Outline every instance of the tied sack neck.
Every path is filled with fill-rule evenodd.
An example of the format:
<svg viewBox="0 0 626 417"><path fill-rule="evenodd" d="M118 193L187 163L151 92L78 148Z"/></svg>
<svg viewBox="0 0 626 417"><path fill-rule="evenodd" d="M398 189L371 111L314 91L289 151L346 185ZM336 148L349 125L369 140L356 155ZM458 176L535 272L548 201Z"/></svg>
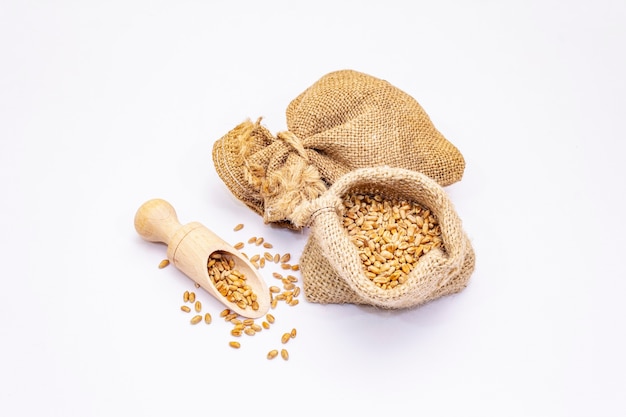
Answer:
<svg viewBox="0 0 626 417"><path fill-rule="evenodd" d="M234 195L263 217L265 223L275 223L293 227L290 216L301 202L315 199L326 190L326 186L315 166L311 164L307 150L296 135L288 131L278 133L275 137L260 124L261 117L254 123L248 120L237 126L217 142L213 154L213 160L219 175Z"/></svg>

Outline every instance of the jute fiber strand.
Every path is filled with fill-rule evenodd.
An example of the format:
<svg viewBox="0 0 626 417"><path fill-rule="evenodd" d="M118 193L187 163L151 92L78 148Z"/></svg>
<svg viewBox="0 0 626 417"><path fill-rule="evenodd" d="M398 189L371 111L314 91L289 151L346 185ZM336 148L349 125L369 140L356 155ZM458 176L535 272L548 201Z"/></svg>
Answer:
<svg viewBox="0 0 626 417"><path fill-rule="evenodd" d="M422 172L444 187L462 179L465 163L463 156L434 126L427 114L415 99L386 81L352 70L342 70L325 75L290 102L286 110L287 130L274 136L260 121L244 121L214 143L212 156L217 173L235 196L263 217L266 223L275 223L291 226L291 214L300 203L316 198L343 175L355 169L385 165Z"/></svg>
<svg viewBox="0 0 626 417"><path fill-rule="evenodd" d="M475 255L469 239L462 227L462 223L446 193L438 183L424 174L399 168L385 167L357 169L343 176L318 198L299 206L292 217L296 225L310 227L310 233L299 262L303 278L303 288L308 301L320 303L341 303L366 304L388 309L396 309L413 307L462 290L466 286L475 266ZM403 199L418 203L428 209L437 217L441 230L443 249L435 248L422 256L408 275L407 281L390 289L381 289L366 276L355 244L351 242L342 222L343 196L354 192L361 194L378 194L388 199Z"/></svg>

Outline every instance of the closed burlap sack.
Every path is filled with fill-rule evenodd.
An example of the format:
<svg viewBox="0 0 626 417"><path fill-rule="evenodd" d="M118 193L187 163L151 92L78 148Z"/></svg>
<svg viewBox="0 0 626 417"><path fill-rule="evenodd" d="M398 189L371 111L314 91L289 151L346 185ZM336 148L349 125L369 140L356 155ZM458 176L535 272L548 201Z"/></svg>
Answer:
<svg viewBox="0 0 626 417"><path fill-rule="evenodd" d="M290 102L286 112L288 130L274 135L260 124L260 120L243 122L214 143L212 157L217 173L235 196L263 217L266 223L275 223L292 226L290 214L301 203L318 197L341 176L355 169L384 165L408 169L424 173L443 186L459 181L463 174L465 162L460 152L434 126L426 113L416 100L386 81L352 70L328 73Z"/></svg>
<svg viewBox="0 0 626 417"><path fill-rule="evenodd" d="M303 290L308 301L320 303L341 303L364 304L390 309L413 307L464 289L475 266L475 255L469 239L463 230L461 221L443 188L432 179L421 173L400 168L376 167L355 170L343 176L318 198L299 206L293 215L293 220L297 225L310 227L310 233L299 262L303 278ZM353 191L359 194L378 194L387 199L403 199L418 203L431 211L438 218L443 242L442 248L434 248L420 258L405 282L390 289L381 289L366 276L356 245L350 241L342 222L343 205L342 198Z"/></svg>

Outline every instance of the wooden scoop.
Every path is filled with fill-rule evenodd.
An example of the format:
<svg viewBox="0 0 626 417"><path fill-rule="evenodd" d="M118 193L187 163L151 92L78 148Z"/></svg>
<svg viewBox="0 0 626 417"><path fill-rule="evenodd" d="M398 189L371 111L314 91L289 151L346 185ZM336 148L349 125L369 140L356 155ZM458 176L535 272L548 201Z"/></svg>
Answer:
<svg viewBox="0 0 626 417"><path fill-rule="evenodd" d="M194 222L182 226L179 222L175 210L167 201L160 199L153 199L144 203L137 211L134 221L135 228L144 240L155 242L162 242L168 245L167 252L167 258L180 270L233 312L248 318L258 318L266 314L270 306L270 294L266 283L249 261L238 251L200 223ZM249 306L243 309L220 294L214 285L208 271L209 256L216 252L224 254L235 262L235 269L242 273L246 278L246 282L257 296L258 309L256 310Z"/></svg>

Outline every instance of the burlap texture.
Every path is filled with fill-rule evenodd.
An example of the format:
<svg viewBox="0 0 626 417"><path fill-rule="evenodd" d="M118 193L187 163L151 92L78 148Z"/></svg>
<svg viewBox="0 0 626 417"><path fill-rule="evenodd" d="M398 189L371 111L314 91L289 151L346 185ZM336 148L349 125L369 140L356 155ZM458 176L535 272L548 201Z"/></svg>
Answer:
<svg viewBox="0 0 626 417"><path fill-rule="evenodd" d="M214 143L212 156L217 173L235 196L263 217L266 223L277 223L292 226L291 213L300 203L315 199L343 175L355 169L387 165L422 172L443 186L454 183L462 178L465 162L460 151L436 129L427 114L415 99L386 81L352 70L344 70L326 74L288 104L286 112L288 130L274 135L260 124L260 119L254 123L246 120Z"/></svg>
<svg viewBox="0 0 626 417"><path fill-rule="evenodd" d="M310 227L310 234L300 259L300 266L303 278L303 288L308 301L319 303L341 303L366 304L388 309L410 308L428 302L443 296L461 291L466 286L475 266L475 255L470 242L462 227L462 223L446 193L438 183L424 174L399 168L385 167L357 169L340 178L320 197L298 207L292 217L296 225ZM442 234L443 250L436 248L421 257L416 266L409 274L406 282L391 289L382 289L374 284L365 274L356 247L349 239L348 234L342 225L343 196L353 192L368 194L380 194L390 199L399 198L416 202L429 209L438 218Z"/></svg>

